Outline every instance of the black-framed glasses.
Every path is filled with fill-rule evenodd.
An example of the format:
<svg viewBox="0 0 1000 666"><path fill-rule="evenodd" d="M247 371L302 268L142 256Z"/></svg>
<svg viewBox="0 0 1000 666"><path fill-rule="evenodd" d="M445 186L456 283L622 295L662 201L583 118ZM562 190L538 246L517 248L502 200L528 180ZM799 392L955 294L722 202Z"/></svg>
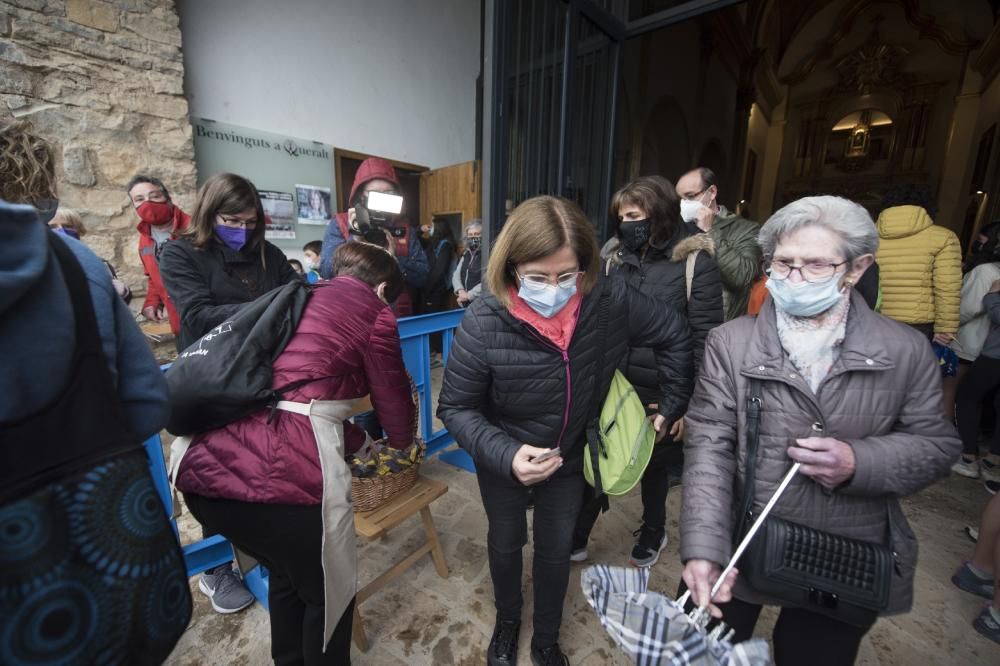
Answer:
<svg viewBox="0 0 1000 666"><path fill-rule="evenodd" d="M847 260L838 263L810 262L796 266L780 260L772 260L765 265L764 271L771 277L778 280L788 279L793 271L798 271L802 279L806 282L820 282L828 280L835 276L839 267L849 263Z"/></svg>
<svg viewBox="0 0 1000 666"><path fill-rule="evenodd" d="M531 289L540 290L547 286L552 284L552 277L542 274L526 274L522 275L515 272L518 278ZM566 289L573 287L576 283L578 276L584 273L578 270L558 275L555 279L556 284L560 287Z"/></svg>
<svg viewBox="0 0 1000 666"><path fill-rule="evenodd" d="M231 216L221 214L217 214L217 216L221 221L224 226L235 228L242 228L253 229L257 226L258 222L256 219L244 220Z"/></svg>

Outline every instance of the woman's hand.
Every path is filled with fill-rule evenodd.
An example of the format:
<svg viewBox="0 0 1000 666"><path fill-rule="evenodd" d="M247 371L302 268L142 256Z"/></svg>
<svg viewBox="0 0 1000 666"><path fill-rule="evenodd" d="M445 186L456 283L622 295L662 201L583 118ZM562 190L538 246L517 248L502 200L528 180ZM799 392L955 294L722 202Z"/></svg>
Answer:
<svg viewBox="0 0 1000 666"><path fill-rule="evenodd" d="M848 444L836 439L825 437L812 437L804 439L796 439L797 446L793 446L788 449L788 454L791 459L802 464L800 470L803 474L812 478L826 488L832 490L852 478L855 472L856 459L852 447Z"/></svg>
<svg viewBox="0 0 1000 666"><path fill-rule="evenodd" d="M683 439L684 427L684 417L682 416L672 425L669 433L673 439L674 442L679 442Z"/></svg>
<svg viewBox="0 0 1000 666"><path fill-rule="evenodd" d="M991 293L995 293L1000 292L1000 279L993 281L989 291Z"/></svg>
<svg viewBox="0 0 1000 666"><path fill-rule="evenodd" d="M658 443L663 440L668 433L667 423L665 417L659 414L654 414L649 417L656 434L654 442Z"/></svg>
<svg viewBox="0 0 1000 666"><path fill-rule="evenodd" d="M718 564L702 559L692 559L686 563L682 576L685 583L691 592L692 601L700 608L707 608L713 617L722 618L722 611L711 602L726 603L732 600L732 588L735 583L738 572L735 568L728 574L726 579L714 597L710 599L711 590L721 574L721 568Z"/></svg>
<svg viewBox="0 0 1000 666"><path fill-rule="evenodd" d="M512 471L517 480L526 485L533 485L548 479L563 463L562 457L558 455L537 464L530 459L541 455L549 450L524 444L517 451L512 462Z"/></svg>

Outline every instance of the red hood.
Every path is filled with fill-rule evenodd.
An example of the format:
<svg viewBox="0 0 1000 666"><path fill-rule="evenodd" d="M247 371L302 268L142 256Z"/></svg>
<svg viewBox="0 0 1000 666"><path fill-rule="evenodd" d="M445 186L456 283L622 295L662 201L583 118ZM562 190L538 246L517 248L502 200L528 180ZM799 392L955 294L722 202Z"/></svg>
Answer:
<svg viewBox="0 0 1000 666"><path fill-rule="evenodd" d="M376 157L372 157L363 161L358 170L355 177L348 202L348 206L353 205L355 194L365 183L374 179L382 179L393 183L400 188L400 183L394 168L391 163L384 159Z"/></svg>
<svg viewBox="0 0 1000 666"><path fill-rule="evenodd" d="M177 205L173 204L174 216L171 231L172 235L176 235L180 232L188 228L190 221L190 216L183 211ZM143 236L151 238L150 223L140 220L136 226L137 231Z"/></svg>

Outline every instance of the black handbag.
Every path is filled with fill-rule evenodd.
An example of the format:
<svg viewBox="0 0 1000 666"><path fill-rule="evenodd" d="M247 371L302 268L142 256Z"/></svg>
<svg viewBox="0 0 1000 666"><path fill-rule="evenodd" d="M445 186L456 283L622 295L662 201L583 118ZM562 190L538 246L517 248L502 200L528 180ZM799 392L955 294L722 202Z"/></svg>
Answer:
<svg viewBox="0 0 1000 666"><path fill-rule="evenodd" d="M834 534L769 515L742 557L741 576L748 585L762 595L780 600L782 605L806 609L855 626L867 627L874 623L880 613L888 607L894 559L891 547ZM762 403L759 382L753 380L747 411L748 446L746 479L737 530L734 535L738 541L753 522L752 502Z"/></svg>

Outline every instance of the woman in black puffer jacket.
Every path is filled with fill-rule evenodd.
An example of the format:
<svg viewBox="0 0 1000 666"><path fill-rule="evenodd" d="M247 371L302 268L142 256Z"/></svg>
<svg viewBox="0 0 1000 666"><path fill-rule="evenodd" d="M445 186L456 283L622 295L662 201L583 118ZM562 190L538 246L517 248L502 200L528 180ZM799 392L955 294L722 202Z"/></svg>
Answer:
<svg viewBox="0 0 1000 666"><path fill-rule="evenodd" d="M611 214L619 220L620 246L607 262L607 272L622 277L629 285L687 315L694 351L694 365L688 378L692 381L701 361L708 331L724 322L722 285L711 239L708 234L693 234L680 217L679 199L672 183L660 176L639 177L621 189L612 197ZM635 566L648 567L655 563L666 542L666 502L670 476L680 477L683 465L682 447L683 419L676 419L668 431L660 433L651 459L642 479L643 523L636 532L637 539L629 560ZM652 348L633 346L621 368L643 401L653 412L658 399L657 368ZM587 558L587 541L601 508L587 494L575 532L571 560L582 561Z"/></svg>
<svg viewBox="0 0 1000 666"><path fill-rule="evenodd" d="M616 275L601 281L602 267L592 226L575 203L552 197L537 197L521 204L508 220L490 256L483 295L470 305L457 331L445 372L437 413L457 442L473 456L489 524L488 551L497 609L497 622L487 655L488 664L515 664L521 611L521 550L527 541L526 512L531 486L534 499L534 631L531 655L535 664L567 664L557 643L568 576L573 527L583 499L583 451L595 393L604 398L615 369L622 364L630 346L651 348L657 371L657 430L664 432L684 413L692 385L690 336L684 318L666 306L630 288ZM609 310L604 349L600 349L598 322L599 301L606 291ZM560 454L539 463L533 460L552 447Z"/></svg>
<svg viewBox="0 0 1000 666"><path fill-rule="evenodd" d="M160 271L168 293L180 316L182 326L177 349L183 350L238 312L241 307L276 287L301 278L291 267L283 251L265 239L265 216L257 190L249 180L235 174L223 173L210 177L199 190L189 229L178 240L167 243L160 258Z"/></svg>

